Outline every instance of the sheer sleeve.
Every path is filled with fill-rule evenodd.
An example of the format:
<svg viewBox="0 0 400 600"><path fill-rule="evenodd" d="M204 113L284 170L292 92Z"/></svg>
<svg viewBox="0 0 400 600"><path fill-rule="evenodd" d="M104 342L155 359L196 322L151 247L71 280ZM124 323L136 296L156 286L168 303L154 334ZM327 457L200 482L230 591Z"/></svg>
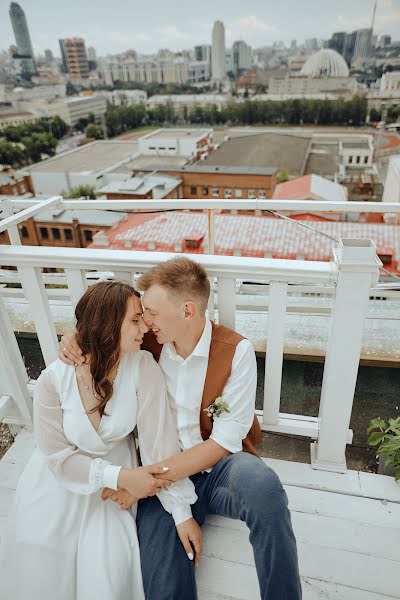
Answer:
<svg viewBox="0 0 400 600"><path fill-rule="evenodd" d="M139 448L143 465L153 464L181 451L178 438L177 428L170 411L165 383L163 374L159 366L149 352L142 351L141 361L139 366L138 401L138 416L137 421ZM176 525L192 517L191 506L197 499L193 484L188 477L172 484L169 488L161 491L158 496L165 510L173 516Z"/></svg>
<svg viewBox="0 0 400 600"><path fill-rule="evenodd" d="M108 461L98 458L93 458L69 442L65 435L63 428L63 417L60 399L57 389L57 382L55 374L50 368L43 372L38 379L34 391L34 427L36 443L46 461L47 465L61 485L72 492L85 495L91 494L104 487L110 487L116 489L120 466L114 466Z"/></svg>

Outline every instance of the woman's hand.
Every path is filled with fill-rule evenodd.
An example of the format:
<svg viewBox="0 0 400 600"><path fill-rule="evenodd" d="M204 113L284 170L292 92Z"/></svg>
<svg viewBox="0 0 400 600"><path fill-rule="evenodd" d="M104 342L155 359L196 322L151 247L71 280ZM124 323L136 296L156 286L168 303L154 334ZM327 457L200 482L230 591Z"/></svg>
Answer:
<svg viewBox="0 0 400 600"><path fill-rule="evenodd" d="M130 508L134 504L138 501L137 497L131 494L125 489L114 490L109 488L104 488L102 494L102 499L105 500L110 499L116 502L120 505L121 509L126 510Z"/></svg>
<svg viewBox="0 0 400 600"><path fill-rule="evenodd" d="M194 518L191 518L176 526L178 535L190 560L194 560L195 567L198 566L202 550L202 534L201 529L197 522Z"/></svg>
<svg viewBox="0 0 400 600"><path fill-rule="evenodd" d="M59 343L59 359L66 364L71 365L81 365L85 363L85 358L76 342L76 334L75 330L72 330L63 335Z"/></svg>
<svg viewBox="0 0 400 600"><path fill-rule="evenodd" d="M167 480L160 480L155 478L155 475L163 473L167 473L168 467L164 466L164 467L150 465L145 467L138 467L133 469L121 468L118 480L118 488L123 488L138 500L145 497L153 496L161 491L162 489L170 486L173 481Z"/></svg>

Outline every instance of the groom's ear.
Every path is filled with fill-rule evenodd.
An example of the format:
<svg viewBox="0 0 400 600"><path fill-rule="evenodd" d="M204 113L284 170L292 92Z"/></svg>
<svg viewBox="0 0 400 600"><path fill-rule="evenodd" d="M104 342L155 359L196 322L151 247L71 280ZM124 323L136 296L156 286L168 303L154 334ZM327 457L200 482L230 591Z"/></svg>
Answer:
<svg viewBox="0 0 400 600"><path fill-rule="evenodd" d="M185 318L192 318L196 313L196 306L194 302L188 301L184 303L184 314Z"/></svg>

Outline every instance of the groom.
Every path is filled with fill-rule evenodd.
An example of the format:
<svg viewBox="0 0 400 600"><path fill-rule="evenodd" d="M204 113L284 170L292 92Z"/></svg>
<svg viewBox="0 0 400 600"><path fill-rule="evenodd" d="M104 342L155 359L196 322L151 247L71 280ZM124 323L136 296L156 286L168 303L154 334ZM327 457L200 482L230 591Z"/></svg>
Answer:
<svg viewBox="0 0 400 600"><path fill-rule="evenodd" d="M192 507L194 517L201 526L207 513L216 514L245 521L249 529L262 600L300 600L301 594L296 545L285 492L277 476L257 455L254 445L261 437L258 422L254 415L257 372L254 350L250 342L235 332L210 322L205 314L210 292L210 286L206 271L197 263L185 257L176 257L146 272L139 280L139 287L143 292L144 320L151 331L142 347L151 351L164 373L172 412L177 427L183 454L165 461L178 479L190 475L195 485L198 500ZM197 596L193 562L178 537L173 519L163 508L156 496L139 501L137 519L145 595L148 600L195 600ZM63 352L70 339L62 338L59 357L79 359ZM224 403L214 402L221 396Z"/></svg>

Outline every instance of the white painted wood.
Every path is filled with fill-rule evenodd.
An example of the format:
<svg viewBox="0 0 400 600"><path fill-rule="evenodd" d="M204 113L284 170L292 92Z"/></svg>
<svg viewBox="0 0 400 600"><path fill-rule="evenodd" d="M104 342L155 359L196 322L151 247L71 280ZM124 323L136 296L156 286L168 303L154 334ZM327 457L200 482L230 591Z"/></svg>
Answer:
<svg viewBox="0 0 400 600"><path fill-rule="evenodd" d="M319 414L320 428L318 440L312 447L312 468L346 472L345 451L361 351L362 337L369 299L369 292L375 278L379 278L379 266L377 261L373 241L367 247L366 240L357 240L358 247L354 244L345 245L340 251L335 253L335 260L339 267L336 293L326 354L321 394Z"/></svg>
<svg viewBox="0 0 400 600"><path fill-rule="evenodd" d="M311 211L341 213L345 211L358 213L363 212L394 213L400 212L400 203L360 202L354 201L342 202L298 200L276 200L272 199L260 200L241 200L221 199L217 200L209 199L199 200L196 203L195 209L254 210L276 210L282 212L288 211L307 212ZM172 209L193 209L193 199L141 200L73 200L64 199L61 204L64 209L88 210L97 209L121 210L136 209ZM38 204L38 200L20 199L10 198L15 209L27 208Z"/></svg>
<svg viewBox="0 0 400 600"><path fill-rule="evenodd" d="M0 249L0 264L36 267L53 267L55 263L61 268L80 268L84 266L87 270L143 272L177 255L173 253L118 250L90 249L49 247L8 246L2 245ZM302 261L214 255L188 255L187 256L203 265L206 269L210 277L223 277L243 280L268 281L286 281L292 284L301 284L332 285L336 280L337 265L332 262Z"/></svg>
<svg viewBox="0 0 400 600"><path fill-rule="evenodd" d="M66 269L65 273L67 281L69 293L73 305L75 308L77 304L82 295L84 294L87 288L87 281L85 271L80 269Z"/></svg>
<svg viewBox="0 0 400 600"><path fill-rule="evenodd" d="M11 407L9 401L4 401L0 411L0 421L6 417L21 418L22 422L30 426L32 423L32 402L27 387L28 378L15 336L3 302L0 297L0 396L7 396L11 397L13 406Z"/></svg>
<svg viewBox="0 0 400 600"><path fill-rule="evenodd" d="M115 271L114 274L114 278L115 280L127 283L131 285L132 284L131 275L129 271Z"/></svg>
<svg viewBox="0 0 400 600"><path fill-rule="evenodd" d="M267 339L265 363L263 418L263 426L277 425L279 421L280 398L282 377L284 334L285 330L285 322L287 295L287 283L275 281L270 284L267 333Z"/></svg>
<svg viewBox="0 0 400 600"><path fill-rule="evenodd" d="M0 222L0 232L7 230L10 226L15 226L29 218L30 218L39 213L44 209L56 206L62 202L62 196L55 196L45 201L38 202L23 210L14 215L8 217Z"/></svg>
<svg viewBox="0 0 400 600"><path fill-rule="evenodd" d="M33 267L22 266L19 270L25 295L30 305L31 310L41 348L46 365L48 365L58 358L58 343L54 325L51 315L49 303L39 267Z"/></svg>
<svg viewBox="0 0 400 600"><path fill-rule="evenodd" d="M210 286L210 294L207 307L208 311L208 316L210 320L215 320L215 287L214 278L209 278Z"/></svg>
<svg viewBox="0 0 400 600"><path fill-rule="evenodd" d="M218 277L218 309L219 323L229 328L234 330L235 328L236 307L235 303L236 283L236 279L229 277Z"/></svg>

